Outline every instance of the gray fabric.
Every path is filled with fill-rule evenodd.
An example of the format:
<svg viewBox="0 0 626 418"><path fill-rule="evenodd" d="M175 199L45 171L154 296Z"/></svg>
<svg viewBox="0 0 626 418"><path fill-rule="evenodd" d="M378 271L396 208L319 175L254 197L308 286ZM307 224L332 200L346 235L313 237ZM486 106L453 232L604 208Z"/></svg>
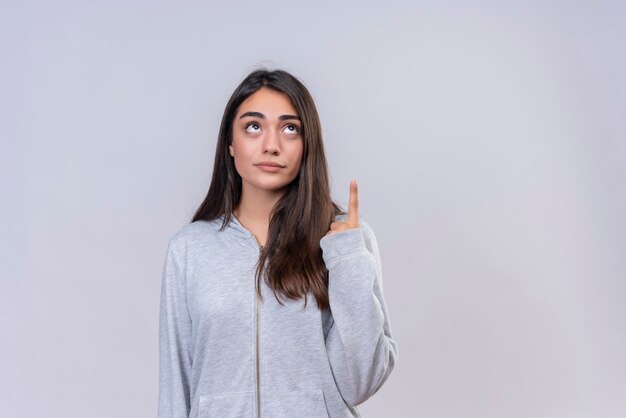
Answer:
<svg viewBox="0 0 626 418"><path fill-rule="evenodd" d="M320 242L325 263L329 271L329 295L331 310L320 311L312 294L308 295L306 309L302 299L298 301L280 298L284 306L279 304L271 289L262 281L263 300L259 306L259 354L260 406L261 418L328 417L360 417L356 406L371 397L387 379L397 360L397 343L392 339L389 319L383 295L381 263L375 235L364 218L360 216L360 227L323 237ZM162 279L159 332L160 351L158 418L206 418L257 417L256 382L255 289L255 268L260 249L255 237L233 217L224 231L219 231L222 220L198 221L185 226L169 240ZM338 215L337 220L344 220L346 215Z"/></svg>

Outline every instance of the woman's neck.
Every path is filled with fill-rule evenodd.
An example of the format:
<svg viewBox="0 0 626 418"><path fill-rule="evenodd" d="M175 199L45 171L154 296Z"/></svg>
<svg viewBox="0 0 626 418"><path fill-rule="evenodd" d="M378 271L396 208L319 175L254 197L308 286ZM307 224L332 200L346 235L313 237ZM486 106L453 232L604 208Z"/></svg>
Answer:
<svg viewBox="0 0 626 418"><path fill-rule="evenodd" d="M284 193L284 191L268 192L268 191L255 188L249 188L243 187L242 194L239 204L233 212L238 221L247 229L254 234L261 245L265 245L269 227L270 215L275 205Z"/></svg>

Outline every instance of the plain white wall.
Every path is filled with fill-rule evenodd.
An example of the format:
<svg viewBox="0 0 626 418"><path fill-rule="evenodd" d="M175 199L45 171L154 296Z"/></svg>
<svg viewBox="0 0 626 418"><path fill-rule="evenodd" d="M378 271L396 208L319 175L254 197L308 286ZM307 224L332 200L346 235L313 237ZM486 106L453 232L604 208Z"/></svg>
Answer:
<svg viewBox="0 0 626 418"><path fill-rule="evenodd" d="M293 72L309 86L321 115L336 200L346 205L350 177L359 179L361 212L374 227L382 252L385 295L400 356L396 368L382 390L360 408L364 417L626 417L626 220L626 9L623 2L447 2L292 2L36 1L2 2L0 17L1 250L0 279L0 414L4 417L156 417L158 374L158 300L167 239L187 222L208 190L219 121L228 96L245 75L259 63Z"/></svg>

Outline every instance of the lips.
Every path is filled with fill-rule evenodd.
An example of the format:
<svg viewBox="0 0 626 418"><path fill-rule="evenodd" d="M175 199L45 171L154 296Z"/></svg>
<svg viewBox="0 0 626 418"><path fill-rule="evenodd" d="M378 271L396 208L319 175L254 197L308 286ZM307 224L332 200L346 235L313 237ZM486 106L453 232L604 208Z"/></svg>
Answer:
<svg viewBox="0 0 626 418"><path fill-rule="evenodd" d="M277 167L284 167L283 165L273 162L265 161L257 164L255 165L260 166Z"/></svg>

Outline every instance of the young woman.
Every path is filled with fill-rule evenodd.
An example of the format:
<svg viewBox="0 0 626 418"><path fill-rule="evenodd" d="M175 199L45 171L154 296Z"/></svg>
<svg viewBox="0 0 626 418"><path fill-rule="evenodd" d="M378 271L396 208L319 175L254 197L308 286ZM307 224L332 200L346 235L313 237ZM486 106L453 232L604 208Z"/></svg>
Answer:
<svg viewBox="0 0 626 418"><path fill-rule="evenodd" d="M318 113L310 93L298 79L283 70L257 70L248 75L235 90L225 108L218 139L212 179L207 195L191 221L169 240L162 280L160 315L160 371L158 417L163 418L199 417L238 418L360 417L356 407L377 392L391 373L397 358L397 343L392 339L389 319L383 295L380 257L375 234L358 211L357 182L351 181L348 213L332 201Z"/></svg>

